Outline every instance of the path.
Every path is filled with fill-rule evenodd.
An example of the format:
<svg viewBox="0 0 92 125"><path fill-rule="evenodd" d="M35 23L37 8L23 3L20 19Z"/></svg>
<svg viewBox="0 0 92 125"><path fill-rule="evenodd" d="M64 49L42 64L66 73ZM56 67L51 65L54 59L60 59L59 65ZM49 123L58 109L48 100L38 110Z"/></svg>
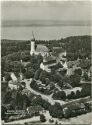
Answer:
<svg viewBox="0 0 92 125"><path fill-rule="evenodd" d="M30 86L32 79L28 80L25 79L24 81L26 84L26 88L32 92L32 93L36 95L40 95L41 97L47 101L52 105L56 104L54 103L56 102L60 103L60 105L66 104L64 103L66 102L59 100L54 100L52 97L52 95L45 95L32 89Z"/></svg>
<svg viewBox="0 0 92 125"><path fill-rule="evenodd" d="M29 80L25 79L24 81L26 84L26 88L32 92L32 93L36 95L40 95L41 97L47 101L52 105L54 105L56 102L63 106L71 104L76 102L80 102L82 99L82 101L84 100L87 101L85 100L90 100L90 97L86 97L77 99L67 102L60 100L55 100L52 98L52 94L50 95L46 95L36 91L30 87L30 86L32 79Z"/></svg>
<svg viewBox="0 0 92 125"><path fill-rule="evenodd" d="M32 122L30 123L34 122L39 123L40 121L40 116L33 116L35 117L24 119L18 120L5 123L3 124L6 125L15 125L13 124L17 125L15 124L19 125L17 124L22 125L25 123L29 123Z"/></svg>

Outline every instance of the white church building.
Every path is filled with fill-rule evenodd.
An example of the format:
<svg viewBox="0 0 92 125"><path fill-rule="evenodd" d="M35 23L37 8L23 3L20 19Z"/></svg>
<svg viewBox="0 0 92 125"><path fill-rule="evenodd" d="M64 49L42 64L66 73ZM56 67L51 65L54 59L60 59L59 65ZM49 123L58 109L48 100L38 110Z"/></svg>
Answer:
<svg viewBox="0 0 92 125"><path fill-rule="evenodd" d="M41 54L44 58L44 56L48 56L49 54L49 50L46 46L42 44L38 44L36 48L35 45L36 47L35 43L35 39L33 39L32 38L31 43L30 55L35 54L36 55Z"/></svg>
<svg viewBox="0 0 92 125"><path fill-rule="evenodd" d="M49 58L50 56L51 61L53 56L58 64L59 61L63 66L65 69L69 68L67 66L66 55L66 51L62 49L64 48L60 48L56 50L53 52L52 51L52 56L50 52L49 54L49 50L47 46L46 48L46 46L42 44L38 44L36 48L35 47L35 39L33 39L31 40L31 44L30 55L36 54L35 55L41 54L43 56L43 60L45 60L47 56ZM45 65L48 65L43 62L43 64L41 64L41 67L45 67L43 69L48 66Z"/></svg>

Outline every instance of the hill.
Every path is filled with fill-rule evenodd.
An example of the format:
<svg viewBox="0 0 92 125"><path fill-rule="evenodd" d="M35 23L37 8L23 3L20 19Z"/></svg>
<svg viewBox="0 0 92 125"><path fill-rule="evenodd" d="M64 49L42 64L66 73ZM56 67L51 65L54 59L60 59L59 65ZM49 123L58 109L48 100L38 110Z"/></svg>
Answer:
<svg viewBox="0 0 92 125"><path fill-rule="evenodd" d="M61 47L60 46L64 48L65 50L66 48L67 54L67 58L70 60L74 60L79 57L81 58L85 58L86 57L91 58L91 41L92 37L90 36L84 35L86 36L73 36L58 40L36 40L36 44L44 44L51 50L53 50L54 45L55 46L59 47L57 46ZM12 54L14 52L29 50L30 50L30 41L18 40L12 40L2 39L1 42L1 56L6 56L4 55Z"/></svg>

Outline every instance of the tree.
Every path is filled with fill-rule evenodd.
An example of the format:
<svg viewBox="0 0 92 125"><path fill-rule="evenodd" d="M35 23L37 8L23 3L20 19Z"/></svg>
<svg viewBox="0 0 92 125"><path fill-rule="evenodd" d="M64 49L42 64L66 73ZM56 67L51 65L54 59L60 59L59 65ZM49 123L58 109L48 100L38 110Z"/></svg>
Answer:
<svg viewBox="0 0 92 125"><path fill-rule="evenodd" d="M58 125L58 121L56 119L55 125Z"/></svg>
<svg viewBox="0 0 92 125"><path fill-rule="evenodd" d="M81 96L83 97L87 96L91 96L91 84L84 84L83 86L82 84Z"/></svg>
<svg viewBox="0 0 92 125"><path fill-rule="evenodd" d="M91 106L92 107L91 103L86 103L88 102L84 103L85 106L85 110L86 108L87 112L91 112L92 110Z"/></svg>
<svg viewBox="0 0 92 125"><path fill-rule="evenodd" d="M42 72L40 74L39 79L43 82L41 83L46 84L46 78L50 79L50 74L44 70L42 70Z"/></svg>
<svg viewBox="0 0 92 125"><path fill-rule="evenodd" d="M36 96L33 100L31 104L34 106L35 105L42 105L42 100L41 96Z"/></svg>
<svg viewBox="0 0 92 125"><path fill-rule="evenodd" d="M24 125L28 125L27 121L26 123L25 121Z"/></svg>
<svg viewBox="0 0 92 125"><path fill-rule="evenodd" d="M71 99L71 94L68 94L67 97L67 99Z"/></svg>
<svg viewBox="0 0 92 125"><path fill-rule="evenodd" d="M42 114L40 116L40 120L41 122L45 122L46 120L45 116Z"/></svg>
<svg viewBox="0 0 92 125"><path fill-rule="evenodd" d="M73 75L71 75L70 78L70 83L72 87L76 87L79 86L80 80L81 77L79 75L75 74Z"/></svg>
<svg viewBox="0 0 92 125"><path fill-rule="evenodd" d="M30 106L30 101L27 95L25 93L24 95L23 93L22 98L23 109L25 109Z"/></svg>
<svg viewBox="0 0 92 125"><path fill-rule="evenodd" d="M62 76L59 72L57 72L55 73L53 79L54 77L54 82L58 82L57 83L61 81L62 81L63 77Z"/></svg>
<svg viewBox="0 0 92 125"><path fill-rule="evenodd" d="M39 68L35 73L34 75L34 79L38 80L42 71L43 70Z"/></svg>
<svg viewBox="0 0 92 125"><path fill-rule="evenodd" d="M71 99L75 99L76 96L74 92L72 90L71 92Z"/></svg>
<svg viewBox="0 0 92 125"><path fill-rule="evenodd" d="M2 58L1 61L1 73L4 74L5 68L5 58Z"/></svg>
<svg viewBox="0 0 92 125"><path fill-rule="evenodd" d="M56 73L51 76L52 77L52 81L55 83L57 83L62 89L63 83L63 76L58 72L54 72Z"/></svg>
<svg viewBox="0 0 92 125"><path fill-rule="evenodd" d="M76 92L76 98L80 98L81 97L81 93L78 89Z"/></svg>
<svg viewBox="0 0 92 125"><path fill-rule="evenodd" d="M83 88L81 91L81 97L85 97L86 96L86 92Z"/></svg>
<svg viewBox="0 0 92 125"><path fill-rule="evenodd" d="M54 93L52 97L54 97L52 98L59 100L57 99L61 100L65 100L66 98L66 93L63 91L59 91L55 93Z"/></svg>
<svg viewBox="0 0 92 125"><path fill-rule="evenodd" d="M35 106L33 105L38 105L42 106L45 110L48 110L50 106L50 103L43 99L42 98L41 96L37 96L32 100L31 105Z"/></svg>
<svg viewBox="0 0 92 125"><path fill-rule="evenodd" d="M9 104L12 99L11 94L12 96L12 92L11 91L7 91L4 98L4 102L5 104Z"/></svg>
<svg viewBox="0 0 92 125"><path fill-rule="evenodd" d="M10 81L11 79L10 74L6 72L5 75L5 79L6 81Z"/></svg>
<svg viewBox="0 0 92 125"><path fill-rule="evenodd" d="M1 84L1 91L3 92L4 91L5 92L8 87L8 81L2 81Z"/></svg>
<svg viewBox="0 0 92 125"><path fill-rule="evenodd" d="M50 106L49 109L50 115L53 117L58 118L62 118L63 112L62 106L58 103L54 103L56 104Z"/></svg>
<svg viewBox="0 0 92 125"><path fill-rule="evenodd" d="M67 71L67 69L62 69L60 72L61 75L64 76L66 75Z"/></svg>
<svg viewBox="0 0 92 125"><path fill-rule="evenodd" d="M81 76L82 75L82 71L81 68L77 68L79 69L75 69L74 73Z"/></svg>
<svg viewBox="0 0 92 125"><path fill-rule="evenodd" d="M80 62L79 66L83 69L87 69L88 70L90 68L91 64L91 60L87 59L82 59Z"/></svg>
<svg viewBox="0 0 92 125"><path fill-rule="evenodd" d="M47 78L45 79L46 85L49 85L50 84L50 80Z"/></svg>
<svg viewBox="0 0 92 125"><path fill-rule="evenodd" d="M80 55L81 58L85 58L81 55L84 55L85 57L91 54L91 37L89 36L76 36L72 37L68 37L64 39L65 43L65 47L68 55L70 55L68 57L69 61L70 59L73 60L73 57L75 61L75 54L76 52L76 57L78 57ZM71 54L72 53L74 54Z"/></svg>
<svg viewBox="0 0 92 125"><path fill-rule="evenodd" d="M40 64L38 62L37 56L33 54L30 58L30 66L36 71L39 67L40 69Z"/></svg>
<svg viewBox="0 0 92 125"><path fill-rule="evenodd" d="M43 58L40 53L37 57L37 63L40 65L43 60Z"/></svg>
<svg viewBox="0 0 92 125"><path fill-rule="evenodd" d="M67 107L63 109L63 114L65 118L69 118L71 116L71 112L69 108L67 108Z"/></svg>
<svg viewBox="0 0 92 125"><path fill-rule="evenodd" d="M35 73L34 69L30 68L26 71L25 76L27 79L32 78L33 78Z"/></svg>
<svg viewBox="0 0 92 125"><path fill-rule="evenodd" d="M84 72L83 77L85 80L86 81L88 81L88 73L86 72Z"/></svg>
<svg viewBox="0 0 92 125"><path fill-rule="evenodd" d="M50 103L45 100L42 99L42 105L41 106L46 110L48 110L51 105Z"/></svg>
<svg viewBox="0 0 92 125"><path fill-rule="evenodd" d="M2 105L1 108L1 119L4 120L5 120L6 115L7 111L7 108L6 107Z"/></svg>
<svg viewBox="0 0 92 125"><path fill-rule="evenodd" d="M72 91L71 92L71 93L67 95L67 98L70 99L75 99L76 97L75 93Z"/></svg>
<svg viewBox="0 0 92 125"><path fill-rule="evenodd" d="M30 84L30 88L31 86L34 90L38 90L38 87L36 82L35 79L32 79L31 83Z"/></svg>

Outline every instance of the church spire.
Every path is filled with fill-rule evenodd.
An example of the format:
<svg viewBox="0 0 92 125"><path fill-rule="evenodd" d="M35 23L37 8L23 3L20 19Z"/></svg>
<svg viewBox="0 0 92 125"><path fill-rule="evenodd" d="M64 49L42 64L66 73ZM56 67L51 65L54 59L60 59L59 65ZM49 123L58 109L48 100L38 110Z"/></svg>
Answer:
<svg viewBox="0 0 92 125"><path fill-rule="evenodd" d="M35 54L35 38L32 30L32 34L33 38L31 40L31 45L30 43L31 47L30 54L31 56L34 52Z"/></svg>

